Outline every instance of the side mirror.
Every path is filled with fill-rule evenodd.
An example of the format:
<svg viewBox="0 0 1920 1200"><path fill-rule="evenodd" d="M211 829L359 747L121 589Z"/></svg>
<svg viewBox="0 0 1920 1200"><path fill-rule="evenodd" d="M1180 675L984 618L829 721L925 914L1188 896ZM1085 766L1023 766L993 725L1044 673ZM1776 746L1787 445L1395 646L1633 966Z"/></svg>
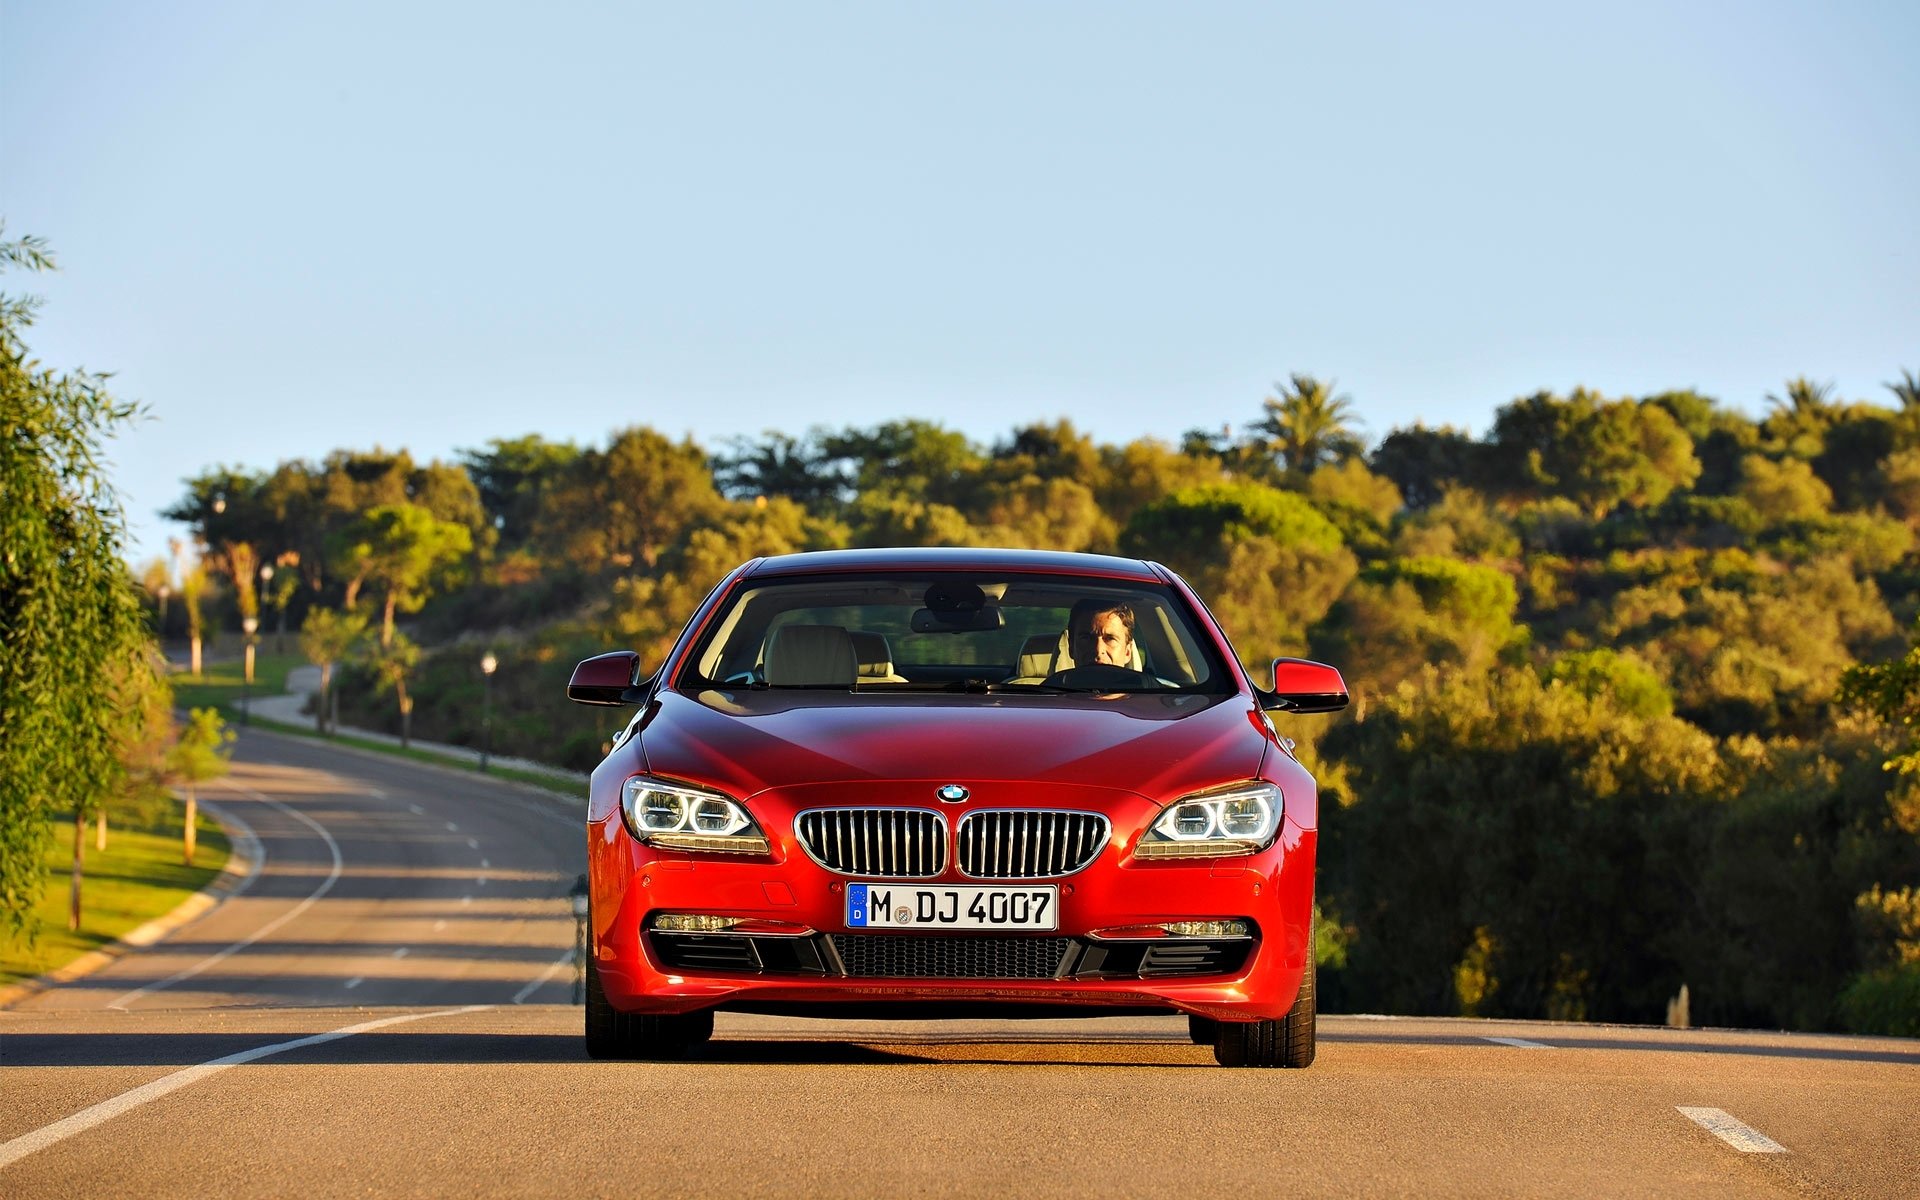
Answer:
<svg viewBox="0 0 1920 1200"><path fill-rule="evenodd" d="M637 679L640 657L632 651L619 651L585 659L576 666L567 687L567 698L578 703L600 706L620 706L638 703L644 699L650 679Z"/></svg>
<svg viewBox="0 0 1920 1200"><path fill-rule="evenodd" d="M1303 659L1280 658L1273 661L1273 689L1258 694L1262 710L1307 714L1330 713L1344 709L1349 703L1348 690L1339 671L1330 665Z"/></svg>

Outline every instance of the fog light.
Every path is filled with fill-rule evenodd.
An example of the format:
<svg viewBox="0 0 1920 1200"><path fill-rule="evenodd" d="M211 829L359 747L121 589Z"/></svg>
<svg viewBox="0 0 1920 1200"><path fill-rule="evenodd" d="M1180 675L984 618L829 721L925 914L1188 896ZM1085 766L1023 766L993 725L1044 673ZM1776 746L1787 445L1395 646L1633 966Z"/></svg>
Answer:
<svg viewBox="0 0 1920 1200"><path fill-rule="evenodd" d="M684 932L722 932L744 923L746 919L702 914L657 914L652 921L653 929Z"/></svg>
<svg viewBox="0 0 1920 1200"><path fill-rule="evenodd" d="M1236 919L1170 922L1160 926L1170 936L1200 938L1246 938L1251 936L1252 928L1248 921Z"/></svg>

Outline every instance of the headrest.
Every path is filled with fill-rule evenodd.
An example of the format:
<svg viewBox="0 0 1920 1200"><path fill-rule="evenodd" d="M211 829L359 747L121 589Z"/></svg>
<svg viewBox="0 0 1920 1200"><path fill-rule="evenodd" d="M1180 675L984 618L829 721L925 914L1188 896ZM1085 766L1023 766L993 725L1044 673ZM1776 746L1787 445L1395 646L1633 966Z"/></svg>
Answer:
<svg viewBox="0 0 1920 1200"><path fill-rule="evenodd" d="M862 677L890 677L893 673L890 647L884 635L862 631L848 631L856 661L858 675Z"/></svg>
<svg viewBox="0 0 1920 1200"><path fill-rule="evenodd" d="M856 678L856 663L849 632L840 626L815 625L790 625L776 629L767 647L764 667L768 684L852 688Z"/></svg>
<svg viewBox="0 0 1920 1200"><path fill-rule="evenodd" d="M1021 648L1016 675L1020 677L1043 677L1053 672L1058 638L1053 635L1041 634L1028 637Z"/></svg>

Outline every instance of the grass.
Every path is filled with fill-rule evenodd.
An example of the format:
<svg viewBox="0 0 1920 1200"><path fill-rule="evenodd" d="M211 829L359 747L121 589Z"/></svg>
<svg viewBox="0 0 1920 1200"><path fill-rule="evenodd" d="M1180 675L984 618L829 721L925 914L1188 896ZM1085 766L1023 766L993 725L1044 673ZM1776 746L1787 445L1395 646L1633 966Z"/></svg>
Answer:
<svg viewBox="0 0 1920 1200"><path fill-rule="evenodd" d="M247 692L242 659L224 659L205 662L203 672L197 676L181 672L171 677L176 705L181 708L214 707L231 719L239 714L235 702ZM259 696L279 695L285 692L287 675L292 669L308 664L303 656L296 653L275 654L257 651L253 694Z"/></svg>
<svg viewBox="0 0 1920 1200"><path fill-rule="evenodd" d="M171 679L178 708L215 707L229 721L238 725L241 716L236 702L245 692L243 665L238 659L204 663L206 669L197 677L178 672ZM321 736L310 724L291 724L255 716L250 721L251 726L406 759L480 774L477 762L416 747L401 748L392 744L345 734L332 737ZM286 676L291 669L308 664L303 655L257 653L253 694L257 696L280 695L286 691ZM485 774L489 777L505 779L551 790L568 784L564 776L494 765Z"/></svg>
<svg viewBox="0 0 1920 1200"><path fill-rule="evenodd" d="M46 885L33 915L34 939L0 944L0 987L43 974L107 944L170 910L206 885L223 868L231 848L220 826L203 813L196 823L199 832L195 867L184 867L179 829L161 832L113 827L110 822L107 850L95 850L93 823L87 825L82 896L82 927L78 932L67 929L73 827L70 818L49 821L54 833L43 858Z"/></svg>
<svg viewBox="0 0 1920 1200"><path fill-rule="evenodd" d="M482 774L475 762L416 747L402 748L394 744L343 734L328 737L320 734L310 725L292 725L255 716L252 723L254 727L322 742L345 746L418 762L452 768L476 774ZM568 782L566 776L500 766L496 762L484 773L487 777L511 780L550 790L565 786Z"/></svg>

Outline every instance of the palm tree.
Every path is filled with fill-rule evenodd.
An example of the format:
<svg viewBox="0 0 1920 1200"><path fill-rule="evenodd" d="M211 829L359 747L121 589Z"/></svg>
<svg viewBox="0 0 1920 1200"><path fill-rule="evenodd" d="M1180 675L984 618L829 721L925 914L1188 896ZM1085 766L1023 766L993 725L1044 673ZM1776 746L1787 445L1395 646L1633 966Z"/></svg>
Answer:
<svg viewBox="0 0 1920 1200"><path fill-rule="evenodd" d="M1785 388L1785 397L1768 392L1765 399L1775 411L1803 416L1824 414L1831 406L1832 383L1816 383L1803 375L1787 381Z"/></svg>
<svg viewBox="0 0 1920 1200"><path fill-rule="evenodd" d="M1293 373L1287 386L1275 385L1277 396L1264 399L1265 414L1252 428L1267 438L1267 449L1286 473L1305 475L1323 465L1337 462L1362 452L1364 444L1354 428L1359 423L1353 415L1351 398L1333 393L1334 380L1322 381L1308 374Z"/></svg>
<svg viewBox="0 0 1920 1200"><path fill-rule="evenodd" d="M1920 409L1920 375L1912 371L1903 369L1901 373L1902 377L1899 381L1886 383L1884 386L1894 394L1905 411Z"/></svg>

